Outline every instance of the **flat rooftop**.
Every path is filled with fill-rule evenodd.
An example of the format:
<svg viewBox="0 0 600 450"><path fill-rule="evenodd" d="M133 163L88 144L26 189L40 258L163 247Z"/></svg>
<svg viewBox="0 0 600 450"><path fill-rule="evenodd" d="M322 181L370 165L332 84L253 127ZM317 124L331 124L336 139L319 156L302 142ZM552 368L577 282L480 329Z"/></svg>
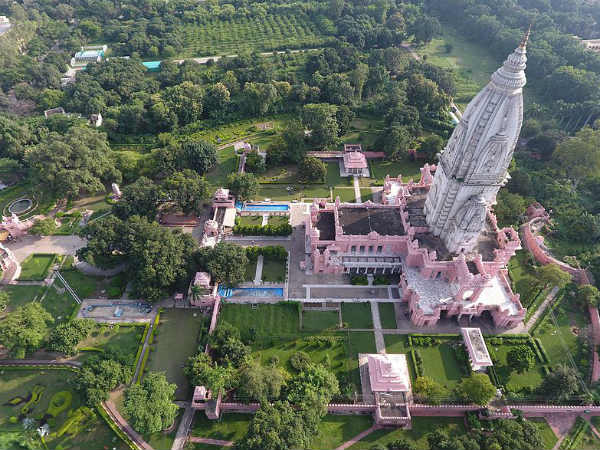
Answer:
<svg viewBox="0 0 600 450"><path fill-rule="evenodd" d="M320 211L317 216L317 220L315 225L317 229L320 233L319 238L321 240L335 240L335 222L334 213L330 211Z"/></svg>
<svg viewBox="0 0 600 450"><path fill-rule="evenodd" d="M367 235L373 231L381 235L404 235L405 233L402 222L399 208L363 207L342 207L338 210L340 225L345 235Z"/></svg>

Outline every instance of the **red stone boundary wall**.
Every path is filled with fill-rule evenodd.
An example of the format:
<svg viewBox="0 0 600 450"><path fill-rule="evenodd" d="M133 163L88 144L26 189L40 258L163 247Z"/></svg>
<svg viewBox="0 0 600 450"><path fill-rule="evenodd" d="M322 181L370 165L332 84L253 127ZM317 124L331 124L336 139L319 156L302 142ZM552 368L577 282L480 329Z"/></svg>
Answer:
<svg viewBox="0 0 600 450"><path fill-rule="evenodd" d="M521 228L522 242L525 246L533 255L538 262L543 265L551 264L555 264L561 268L564 271L570 274L578 284L590 284L590 282L586 272L582 269L575 268L549 255L545 250L541 248L536 238L531 229L531 224L538 221L544 221L545 219L541 217L538 217L522 225Z"/></svg>

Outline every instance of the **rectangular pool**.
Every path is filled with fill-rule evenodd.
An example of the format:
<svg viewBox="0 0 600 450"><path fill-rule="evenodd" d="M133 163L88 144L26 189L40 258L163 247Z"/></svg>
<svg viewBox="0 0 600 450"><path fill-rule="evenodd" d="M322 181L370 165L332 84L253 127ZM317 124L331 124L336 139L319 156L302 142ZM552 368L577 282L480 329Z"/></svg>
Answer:
<svg viewBox="0 0 600 450"><path fill-rule="evenodd" d="M267 287L259 288L223 288L219 287L218 291L219 295L223 298L238 297L257 297L261 298L272 297L284 297L284 292L283 288L274 287L272 288Z"/></svg>
<svg viewBox="0 0 600 450"><path fill-rule="evenodd" d="M236 204L236 208L242 211L258 211L256 212L265 211L289 211L289 205L285 204L242 204L238 202Z"/></svg>

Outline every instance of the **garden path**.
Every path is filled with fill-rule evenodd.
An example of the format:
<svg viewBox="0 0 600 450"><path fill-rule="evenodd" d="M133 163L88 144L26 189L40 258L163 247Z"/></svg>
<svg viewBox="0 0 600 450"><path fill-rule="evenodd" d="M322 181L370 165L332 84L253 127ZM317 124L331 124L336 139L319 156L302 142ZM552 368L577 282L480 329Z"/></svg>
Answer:
<svg viewBox="0 0 600 450"><path fill-rule="evenodd" d="M350 447L368 435L377 430L381 428L381 426L377 425L373 425L373 426L355 436L338 447L334 450L344 450Z"/></svg>
<svg viewBox="0 0 600 450"><path fill-rule="evenodd" d="M143 450L154 450L143 438L140 434L138 434L120 414L117 409L115 404L110 400L106 400L108 401L102 403L102 406L109 416L122 431L127 434L130 438L137 446Z"/></svg>
<svg viewBox="0 0 600 450"><path fill-rule="evenodd" d="M191 401L185 406L185 411L182 417L174 440L172 445L171 450L182 450L187 442L190 430L191 425L193 421L195 410L191 406Z"/></svg>
<svg viewBox="0 0 600 450"><path fill-rule="evenodd" d="M355 202L358 203L362 203L361 194L360 190L359 177L355 175L353 177L353 182L355 194Z"/></svg>
<svg viewBox="0 0 600 450"><path fill-rule="evenodd" d="M0 366L34 366L38 365L47 366L69 366L78 368L82 366L82 363L78 361L60 360L46 360L26 359L24 360L20 359L14 360L6 359L4 360L0 360Z"/></svg>
<svg viewBox="0 0 600 450"><path fill-rule="evenodd" d="M145 353L148 351L149 344L149 339L153 332L153 329L156 317L160 308L156 307L150 319L150 325L147 333L145 339L140 355L137 362L135 371L132 379L130 384L133 384L138 378L139 373Z"/></svg>
<svg viewBox="0 0 600 450"><path fill-rule="evenodd" d="M234 442L232 441L214 439L197 437L190 437L188 442L195 443L199 443L203 444L214 445L224 447L229 447L233 446Z"/></svg>
<svg viewBox="0 0 600 450"><path fill-rule="evenodd" d="M386 353L384 337L383 336L378 303L374 301L370 302L374 330L374 334L377 352L380 353Z"/></svg>
<svg viewBox="0 0 600 450"><path fill-rule="evenodd" d="M525 325L525 332L528 332L533 326L542 314L546 309L546 308L552 304L559 290L558 287L554 287L549 293L546 298L534 313L529 319Z"/></svg>
<svg viewBox="0 0 600 450"><path fill-rule="evenodd" d="M255 273L254 284L257 285L261 284L262 280L262 275L264 263L264 259L263 255L259 255L257 259L256 271Z"/></svg>

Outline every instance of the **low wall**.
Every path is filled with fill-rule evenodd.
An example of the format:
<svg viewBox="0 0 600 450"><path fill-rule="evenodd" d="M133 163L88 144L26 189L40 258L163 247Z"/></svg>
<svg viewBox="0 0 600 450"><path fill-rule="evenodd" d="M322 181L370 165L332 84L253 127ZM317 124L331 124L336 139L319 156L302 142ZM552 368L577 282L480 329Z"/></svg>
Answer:
<svg viewBox="0 0 600 450"><path fill-rule="evenodd" d="M221 403L220 408L222 413L254 413L260 408L260 404L256 403L245 404L241 403Z"/></svg>
<svg viewBox="0 0 600 450"><path fill-rule="evenodd" d="M411 416L424 417L462 417L467 411L478 411L481 407L477 405L442 405L438 406L418 404L409 405L409 409Z"/></svg>
<svg viewBox="0 0 600 450"><path fill-rule="evenodd" d="M370 414L375 411L377 405L363 404L328 404L328 413L333 414L343 415L362 414Z"/></svg>

